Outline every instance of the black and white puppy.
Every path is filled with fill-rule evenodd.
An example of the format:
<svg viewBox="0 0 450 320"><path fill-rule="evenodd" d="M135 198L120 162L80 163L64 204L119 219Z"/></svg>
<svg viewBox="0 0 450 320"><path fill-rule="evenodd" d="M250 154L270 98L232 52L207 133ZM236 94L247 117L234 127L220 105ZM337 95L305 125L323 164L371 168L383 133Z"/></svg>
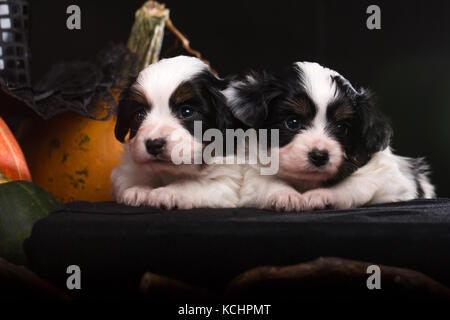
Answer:
<svg viewBox="0 0 450 320"><path fill-rule="evenodd" d="M232 82L225 92L234 115L248 125L254 128L279 129L279 146L275 148L279 155L279 170L276 176L264 177L251 167L247 166L244 184L241 190L241 205L289 211L317 209L328 207L341 208L349 208L369 204L383 203L407 200L418 198L431 198L435 196L434 189L428 178L428 167L422 159L405 158L393 154L389 146L392 134L392 129L388 121L375 107L370 93L363 89L358 91L343 77L335 71L310 62L294 63L284 74L252 73L241 80Z"/></svg>
<svg viewBox="0 0 450 320"><path fill-rule="evenodd" d="M226 100L221 92L226 86L226 82L212 74L206 64L194 57L179 56L174 58L164 59L145 68L138 76L135 82L122 94L119 104L115 134L117 139L122 142L129 137L124 147L123 161L111 174L112 192L117 202L135 206L144 205L167 208L189 209L195 207L235 207L239 199L238 192L240 180L240 171L231 166L221 165L206 165L194 160L203 150L203 143L194 137L194 121L201 121L203 132L212 127L221 130L232 127L235 120L226 104ZM174 161L174 157L190 161Z"/></svg>

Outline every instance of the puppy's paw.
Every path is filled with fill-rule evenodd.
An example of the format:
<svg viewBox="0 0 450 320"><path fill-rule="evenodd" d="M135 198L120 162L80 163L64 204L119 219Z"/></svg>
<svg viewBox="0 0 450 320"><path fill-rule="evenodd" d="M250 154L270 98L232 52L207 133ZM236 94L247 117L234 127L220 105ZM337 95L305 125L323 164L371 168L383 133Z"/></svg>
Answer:
<svg viewBox="0 0 450 320"><path fill-rule="evenodd" d="M132 206L138 206L145 205L149 199L150 193L152 190L151 188L143 186L135 186L124 190L121 195L117 197L117 202Z"/></svg>
<svg viewBox="0 0 450 320"><path fill-rule="evenodd" d="M287 190L282 190L272 193L267 199L263 207L265 209L280 211L286 211L290 212L295 211L300 211L304 210L304 200L301 194L294 190L285 189Z"/></svg>
<svg viewBox="0 0 450 320"><path fill-rule="evenodd" d="M192 209L193 205L181 192L175 189L168 187L161 187L151 191L148 200L146 204L150 206L155 207L161 208L169 210L174 209Z"/></svg>
<svg viewBox="0 0 450 320"><path fill-rule="evenodd" d="M307 192L303 194L305 202L305 210L317 210L331 208L339 208L343 205L337 200L339 200L336 194L332 190L323 188L314 189Z"/></svg>

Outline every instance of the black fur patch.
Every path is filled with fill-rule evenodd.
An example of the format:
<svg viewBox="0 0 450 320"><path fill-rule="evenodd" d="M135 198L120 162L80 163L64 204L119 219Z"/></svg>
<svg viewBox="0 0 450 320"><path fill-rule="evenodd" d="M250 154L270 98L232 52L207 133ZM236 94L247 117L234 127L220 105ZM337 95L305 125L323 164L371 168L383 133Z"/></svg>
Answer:
<svg viewBox="0 0 450 320"><path fill-rule="evenodd" d="M130 132L129 139L132 139L136 134L142 122L137 115L140 111L146 112L150 112L151 106L142 93L133 88L135 80L130 82L130 86L123 91L120 98L118 107L117 112L117 121L115 127L115 135L118 140L123 143L128 133Z"/></svg>
<svg viewBox="0 0 450 320"><path fill-rule="evenodd" d="M252 73L249 78L243 79L235 88L239 105L232 106L233 112L236 117L244 123L256 129L269 129L269 137L268 141L271 141L270 136L270 129L279 129L279 146L281 147L286 145L300 132L291 130L285 126L285 120L290 117L295 117L299 119L303 129L309 126L317 113L317 109L315 105L305 92L303 86L299 85L302 81L302 72L297 68L292 66L280 72L271 74L266 72L258 73Z"/></svg>
<svg viewBox="0 0 450 320"><path fill-rule="evenodd" d="M268 116L268 106L270 102L282 93L276 85L276 80L272 75L265 72L257 73L252 71L248 76L234 83L233 85L238 102L235 106L233 103L230 107L236 118L237 118L249 127L258 128L265 122Z"/></svg>
<svg viewBox="0 0 450 320"><path fill-rule="evenodd" d="M208 71L203 71L191 79L187 80L180 84L169 99L169 106L174 116L179 118L181 108L188 106L195 110L195 114L190 118L180 120L183 126L194 136L194 121L202 121L202 133L211 128L215 128L224 132L228 128L232 129L236 127L236 120L227 106L225 96L220 92L225 89L227 84L225 80L219 79Z"/></svg>
<svg viewBox="0 0 450 320"><path fill-rule="evenodd" d="M424 198L425 196L425 192L421 183L421 180L428 180L429 174L429 166L425 160L424 158L416 158L412 159L409 159L411 165L411 169L413 173L416 186L417 199L418 198Z"/></svg>
<svg viewBox="0 0 450 320"><path fill-rule="evenodd" d="M340 77L337 83L340 91L337 100L332 103L327 109L328 131L330 135L334 136L343 148L346 156L337 173L333 178L325 182L325 185L332 185L344 179L368 162L374 153L384 150L389 146L393 131L389 121L375 106L374 99L371 93L363 89L358 92L353 89L348 81ZM345 111L346 115L336 121L334 112L343 106L346 108L353 108L352 113Z"/></svg>

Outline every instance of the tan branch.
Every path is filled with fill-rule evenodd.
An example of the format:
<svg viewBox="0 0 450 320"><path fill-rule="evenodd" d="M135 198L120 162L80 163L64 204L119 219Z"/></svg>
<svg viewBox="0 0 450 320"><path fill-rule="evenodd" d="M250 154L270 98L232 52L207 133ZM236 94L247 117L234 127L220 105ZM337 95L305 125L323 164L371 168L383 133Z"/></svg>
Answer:
<svg viewBox="0 0 450 320"><path fill-rule="evenodd" d="M165 21L166 25L167 28L181 41L182 45L186 51L201 60L208 65L211 71L212 72L216 75L218 74L217 73L211 66L210 62L202 57L200 52L191 48L189 40L176 28L169 17L167 17Z"/></svg>

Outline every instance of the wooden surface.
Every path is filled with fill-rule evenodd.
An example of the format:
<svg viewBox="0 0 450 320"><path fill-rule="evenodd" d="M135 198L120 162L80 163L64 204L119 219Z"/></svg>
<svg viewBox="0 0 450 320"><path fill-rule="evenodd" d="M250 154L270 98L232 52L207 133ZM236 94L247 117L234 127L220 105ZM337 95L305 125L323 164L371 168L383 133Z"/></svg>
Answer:
<svg viewBox="0 0 450 320"><path fill-rule="evenodd" d="M0 259L0 298L45 298L61 300L71 300L70 296L55 287L51 284L41 279L35 274L23 266L14 265L1 258Z"/></svg>
<svg viewBox="0 0 450 320"><path fill-rule="evenodd" d="M375 289L369 290L366 283L372 273L367 273L367 267L375 263L363 262L331 257L326 257L295 265L278 267L272 266L262 266L247 271L237 276L230 282L223 292L213 293L186 283L151 273L147 273L142 277L140 288L142 294L152 297L200 298L239 298L321 298L380 299L404 299L413 298L436 299L450 299L450 289L427 276L419 272L408 269L379 265L381 272L381 289Z"/></svg>

